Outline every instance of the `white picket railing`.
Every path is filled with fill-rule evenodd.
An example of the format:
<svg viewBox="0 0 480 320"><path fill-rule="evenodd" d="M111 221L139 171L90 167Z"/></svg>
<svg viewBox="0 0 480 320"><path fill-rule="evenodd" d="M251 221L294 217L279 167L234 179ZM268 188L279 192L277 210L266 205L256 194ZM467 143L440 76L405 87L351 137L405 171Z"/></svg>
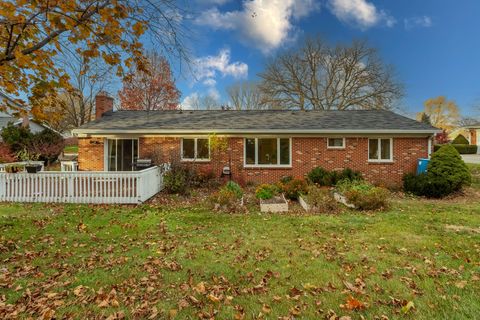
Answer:
<svg viewBox="0 0 480 320"><path fill-rule="evenodd" d="M125 172L89 172L85 171L71 172L51 172L45 171L34 174L24 173L0 173L0 201L17 202L52 202L102 204L116 203L121 204L134 204L144 202L163 189L163 175L161 167L153 167L141 171Z"/></svg>

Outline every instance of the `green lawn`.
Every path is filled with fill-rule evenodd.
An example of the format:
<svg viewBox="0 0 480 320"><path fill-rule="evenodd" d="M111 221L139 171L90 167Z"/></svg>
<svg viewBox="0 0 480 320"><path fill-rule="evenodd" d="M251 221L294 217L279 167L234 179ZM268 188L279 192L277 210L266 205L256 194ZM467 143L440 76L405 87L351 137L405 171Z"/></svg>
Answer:
<svg viewBox="0 0 480 320"><path fill-rule="evenodd" d="M467 164L468 168L469 167L472 174L472 186L477 187L475 188L480 188L480 164Z"/></svg>
<svg viewBox="0 0 480 320"><path fill-rule="evenodd" d="M64 149L64 153L78 153L78 146L76 145L68 145L70 146L65 146Z"/></svg>
<svg viewBox="0 0 480 320"><path fill-rule="evenodd" d="M472 319L480 316L480 203L463 198L457 201L433 201L410 199L395 200L389 212L365 214L348 211L338 215L267 215L254 212L244 215L227 215L210 212L198 204L173 207L101 207L66 205L24 205L0 204L0 319L13 312L18 312L17 317L96 318L178 318L251 319L261 317L268 319L289 318L322 319L335 315L371 319L384 315L391 319Z"/></svg>

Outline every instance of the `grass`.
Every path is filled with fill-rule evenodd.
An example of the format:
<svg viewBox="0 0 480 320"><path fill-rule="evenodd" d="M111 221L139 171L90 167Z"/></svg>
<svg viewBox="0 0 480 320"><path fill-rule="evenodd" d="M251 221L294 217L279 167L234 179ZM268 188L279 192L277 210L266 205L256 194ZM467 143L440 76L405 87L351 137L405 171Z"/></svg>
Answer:
<svg viewBox="0 0 480 320"><path fill-rule="evenodd" d="M240 319L292 317L309 319L329 317L335 315L370 319L384 315L391 319L472 319L478 317L480 288L480 201L433 201L414 199L396 199L388 212L364 214L349 211L338 215L268 215L255 212L245 215L225 215L211 212L199 205L118 207L99 207L75 205L0 204L0 318L7 318L11 312L18 311L18 317L92 318L96 317L127 318L197 318Z"/></svg>
<svg viewBox="0 0 480 320"><path fill-rule="evenodd" d="M68 145L64 147L64 153L78 153L78 145Z"/></svg>
<svg viewBox="0 0 480 320"><path fill-rule="evenodd" d="M478 188L480 188L480 164L471 164L467 163L468 168L469 167L472 174L472 186Z"/></svg>

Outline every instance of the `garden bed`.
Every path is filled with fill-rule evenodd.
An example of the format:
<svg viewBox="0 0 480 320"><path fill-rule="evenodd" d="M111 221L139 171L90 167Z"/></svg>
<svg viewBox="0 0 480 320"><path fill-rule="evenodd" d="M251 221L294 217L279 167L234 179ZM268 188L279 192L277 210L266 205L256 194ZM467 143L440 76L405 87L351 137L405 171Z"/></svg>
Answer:
<svg viewBox="0 0 480 320"><path fill-rule="evenodd" d="M269 199L260 199L260 208L261 212L273 212L271 213L280 212L288 212L288 203L283 194L282 195L278 195L273 197Z"/></svg>

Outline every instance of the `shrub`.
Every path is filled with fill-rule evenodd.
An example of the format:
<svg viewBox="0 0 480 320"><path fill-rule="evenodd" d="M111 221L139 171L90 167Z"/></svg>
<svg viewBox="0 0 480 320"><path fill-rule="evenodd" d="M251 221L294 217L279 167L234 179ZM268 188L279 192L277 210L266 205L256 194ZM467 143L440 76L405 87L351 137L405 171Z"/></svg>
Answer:
<svg viewBox="0 0 480 320"><path fill-rule="evenodd" d="M281 188L285 195L288 199L297 199L300 194L305 193L306 193L307 189L307 184L304 180L300 179L294 179L284 184L281 184Z"/></svg>
<svg viewBox="0 0 480 320"><path fill-rule="evenodd" d="M55 132L48 129L46 129L41 132L34 134L32 137L30 144L27 148L31 153L38 154L40 160L45 161L49 164L57 159L59 155L60 155L64 148L64 141L62 136Z"/></svg>
<svg viewBox="0 0 480 320"><path fill-rule="evenodd" d="M164 177L164 186L167 192L172 193L186 194L189 185L188 182L189 173L187 169L181 166L172 166L169 171L165 172Z"/></svg>
<svg viewBox="0 0 480 320"><path fill-rule="evenodd" d="M46 161L49 163L55 161L63 150L64 146L64 141L62 136L50 129L46 129L38 133L33 134L28 127L15 126L10 124L2 130L1 135L4 142L9 146L11 151L15 153L22 152L25 150L30 154L35 154L39 156L39 160Z"/></svg>
<svg viewBox="0 0 480 320"><path fill-rule="evenodd" d="M286 184L294 179L293 176L289 175L287 176L285 176L281 177L280 182L280 183L285 184Z"/></svg>
<svg viewBox="0 0 480 320"><path fill-rule="evenodd" d="M313 169L307 174L307 176L308 180L312 183L321 186L331 186L332 184L332 175L330 172L325 169L321 167L317 167Z"/></svg>
<svg viewBox="0 0 480 320"><path fill-rule="evenodd" d="M355 171L349 168L345 168L345 169L341 171L336 182L337 183L342 180L348 180L352 181L357 180L363 180L363 177L361 172L357 171Z"/></svg>
<svg viewBox="0 0 480 320"><path fill-rule="evenodd" d="M461 154L476 154L477 152L478 147L476 145L460 144L452 144L453 147ZM434 145L434 151L437 151L442 147L446 145Z"/></svg>
<svg viewBox="0 0 480 320"><path fill-rule="evenodd" d="M10 123L5 127L3 128L0 135L1 135L3 142L9 146L11 151L15 153L20 151L29 146L31 142L33 135L29 128L21 126L16 126Z"/></svg>
<svg viewBox="0 0 480 320"><path fill-rule="evenodd" d="M461 154L476 154L477 152L477 145L459 144L452 144L453 147Z"/></svg>
<svg viewBox="0 0 480 320"><path fill-rule="evenodd" d="M346 168L339 172L337 171L329 171L321 167L316 167L310 171L307 175L308 180L312 183L321 186L335 186L339 181L344 180L351 180L349 181L358 180L362 180L363 178L361 172L353 170L349 168Z"/></svg>
<svg viewBox="0 0 480 320"><path fill-rule="evenodd" d="M243 196L243 190L236 182L230 181L225 185L217 192L211 195L207 200L210 206L213 210L225 212L238 212L244 210L243 206L240 205L239 200L241 200Z"/></svg>
<svg viewBox="0 0 480 320"><path fill-rule="evenodd" d="M256 197L259 199L265 200L273 198L273 197L279 193L278 187L276 185L268 184L262 184L257 187L257 188L255 192Z"/></svg>
<svg viewBox="0 0 480 320"><path fill-rule="evenodd" d="M240 185L232 181L229 181L223 188L234 193L238 199L240 199L242 198L244 193L242 187L241 189Z"/></svg>
<svg viewBox="0 0 480 320"><path fill-rule="evenodd" d="M244 209L243 207L239 205L239 199L237 194L233 191L224 186L217 192L211 195L207 200L207 202L210 208L216 211L228 212L231 213L238 212Z"/></svg>
<svg viewBox="0 0 480 320"><path fill-rule="evenodd" d="M347 180L343 180L337 185L337 189L346 197L348 203L350 203L354 205L356 209L363 210L375 210L387 207L388 203L388 197L390 196L390 192L386 189L381 187L376 187L366 182L358 180L351 181Z"/></svg>
<svg viewBox="0 0 480 320"><path fill-rule="evenodd" d="M307 204L311 206L313 211L323 213L333 213L338 211L339 207L338 203L334 198L332 194L329 190L316 187L316 186L312 185L307 188L306 195L303 196Z"/></svg>
<svg viewBox="0 0 480 320"><path fill-rule="evenodd" d="M205 186L207 187L211 186L216 179L215 180L215 175L212 169L210 168L201 168L197 169L196 167L189 167L185 166L188 173L189 173L190 179L188 183L189 185L197 187L201 187Z"/></svg>
<svg viewBox="0 0 480 320"><path fill-rule="evenodd" d="M457 150L451 145L445 145L437 151L433 153L427 169L429 175L434 177L446 179L450 184L453 192L459 190L462 186L471 184L471 174L466 164L465 164Z"/></svg>
<svg viewBox="0 0 480 320"><path fill-rule="evenodd" d="M0 142L0 163L5 163L14 162L16 161L16 157L14 153L10 150L10 148L6 143Z"/></svg>
<svg viewBox="0 0 480 320"><path fill-rule="evenodd" d="M404 191L411 193L418 196L424 196L430 198L441 198L453 192L451 185L448 180L443 177L438 177L427 174L429 173L417 175L411 174L406 174L403 178L403 183Z"/></svg>
<svg viewBox="0 0 480 320"><path fill-rule="evenodd" d="M461 135L461 134L457 136L452 142L452 144L465 145L469 145L469 143L468 139L465 138L465 136Z"/></svg>

